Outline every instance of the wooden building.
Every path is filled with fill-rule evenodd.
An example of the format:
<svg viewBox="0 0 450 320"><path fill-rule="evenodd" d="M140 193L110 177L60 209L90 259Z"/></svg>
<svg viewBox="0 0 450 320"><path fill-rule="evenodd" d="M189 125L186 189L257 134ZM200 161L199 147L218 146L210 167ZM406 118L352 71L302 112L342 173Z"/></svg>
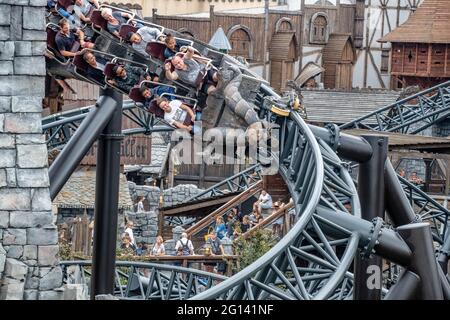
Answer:
<svg viewBox="0 0 450 320"><path fill-rule="evenodd" d="M348 89L352 89L353 65L356 59L356 53L351 36L350 34L331 34L328 41L323 50L322 57L323 55L324 79L324 84L325 88Z"/></svg>
<svg viewBox="0 0 450 320"><path fill-rule="evenodd" d="M391 57L391 75L392 79L391 84L394 89L400 88L412 85L418 85L423 88L429 87L450 79L450 2L447 0L425 0L413 15L402 25L379 40L381 42L388 42L392 43Z"/></svg>
<svg viewBox="0 0 450 320"><path fill-rule="evenodd" d="M210 13L204 13L185 15L160 15L154 9L153 22L184 34L188 37L192 37L208 43L218 28L222 27L232 47L229 54L233 56L240 56L246 59L252 71L262 74L264 59L265 22L264 9L260 8L238 11L224 11L218 12L214 11L214 6L210 6ZM278 9L270 9L269 14L269 28L267 50L273 62L268 66L274 68L275 72L268 72L266 78L273 79L272 84L276 90L281 91L285 89L285 80L294 79L300 70L301 50L302 15L300 11L289 11Z"/></svg>

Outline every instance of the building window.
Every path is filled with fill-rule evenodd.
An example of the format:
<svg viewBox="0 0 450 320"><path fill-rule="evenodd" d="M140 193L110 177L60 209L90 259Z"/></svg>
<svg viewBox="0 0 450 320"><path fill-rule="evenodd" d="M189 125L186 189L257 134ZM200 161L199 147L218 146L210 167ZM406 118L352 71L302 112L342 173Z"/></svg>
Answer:
<svg viewBox="0 0 450 320"><path fill-rule="evenodd" d="M384 48L382 49L381 58L381 66L380 71L383 73L388 73L389 65L389 55L390 49L386 49Z"/></svg>
<svg viewBox="0 0 450 320"><path fill-rule="evenodd" d="M252 42L249 34L246 30L242 28L238 28L233 31L233 27L230 33L229 38L232 49L230 52L231 55L243 57L247 59L252 59Z"/></svg>
<svg viewBox="0 0 450 320"><path fill-rule="evenodd" d="M328 40L328 19L325 13L317 13L312 17L311 21L310 30L310 43L321 44L325 44Z"/></svg>

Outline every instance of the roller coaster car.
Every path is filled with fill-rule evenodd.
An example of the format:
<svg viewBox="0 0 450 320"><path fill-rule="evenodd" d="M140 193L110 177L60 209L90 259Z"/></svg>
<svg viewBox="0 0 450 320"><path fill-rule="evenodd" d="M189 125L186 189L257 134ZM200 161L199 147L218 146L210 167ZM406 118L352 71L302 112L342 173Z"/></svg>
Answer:
<svg viewBox="0 0 450 320"><path fill-rule="evenodd" d="M145 50L152 58L157 59L164 62L165 61L164 52L165 48L166 50L166 46L164 42L156 41L152 42L149 42L146 47L146 50Z"/></svg>
<svg viewBox="0 0 450 320"><path fill-rule="evenodd" d="M63 56L59 51L56 45L56 36L59 30L59 28L56 24L49 23L46 28L47 38L46 43L47 41L47 48L54 56L59 62L63 64L67 64L69 63L69 59ZM79 42L77 41L76 40L73 46L70 51L73 52L77 52L81 46Z"/></svg>
<svg viewBox="0 0 450 320"><path fill-rule="evenodd" d="M123 39L127 38L126 37L129 32L133 32L133 33L137 32L138 28L134 26L130 25L126 24L128 25L122 25L120 28L119 33L121 38Z"/></svg>
<svg viewBox="0 0 450 320"><path fill-rule="evenodd" d="M101 15L101 11L99 10L95 10L92 12L91 19L92 25L95 31L99 32L102 30L103 30L109 34L109 32L107 32L107 22Z"/></svg>
<svg viewBox="0 0 450 320"><path fill-rule="evenodd" d="M124 66L126 62L127 63L131 65L140 66L138 67L145 68L146 73L150 73L146 65L129 60L117 57L116 56L113 60L105 65L104 73L106 78L105 81L108 85L114 88L127 95L129 94L129 92L125 92L120 88L114 85L110 84L107 80L114 80L115 76L116 76L113 71L114 66L116 65L120 65ZM139 86L141 82L145 80L141 78L138 84ZM124 63L122 63L118 62L120 61Z"/></svg>
<svg viewBox="0 0 450 320"><path fill-rule="evenodd" d="M65 10L68 11L69 8L74 5L75 1L73 0L59 0L57 1L57 5L60 9L61 8Z"/></svg>
<svg viewBox="0 0 450 320"><path fill-rule="evenodd" d="M169 93L163 93L160 97L165 97L169 96L174 97L178 100L182 101L182 103L186 105L192 109L195 112L197 108L197 100L192 98L187 97ZM147 110L151 113L155 115L155 117L159 118L164 119L164 112L156 103L156 99L153 99L150 105L150 106ZM194 102L194 104L191 103Z"/></svg>
<svg viewBox="0 0 450 320"><path fill-rule="evenodd" d="M84 60L83 56L86 51L90 51L91 52L95 55L96 51L95 51L91 49L85 49L75 55L72 62L75 68L74 70L77 75L85 80L95 84L105 89L106 85L104 78L99 80L88 76L88 68L90 67L88 63ZM96 58L98 59L97 55Z"/></svg>
<svg viewBox="0 0 450 320"><path fill-rule="evenodd" d="M131 99L137 103L143 103L145 102L145 98L143 97L141 93L141 89L142 87L153 88L157 86L161 86L170 88L174 89L174 93L178 92L177 91L177 87L162 83L145 80L141 81L140 85L137 85L133 87L130 91L129 95L130 99Z"/></svg>

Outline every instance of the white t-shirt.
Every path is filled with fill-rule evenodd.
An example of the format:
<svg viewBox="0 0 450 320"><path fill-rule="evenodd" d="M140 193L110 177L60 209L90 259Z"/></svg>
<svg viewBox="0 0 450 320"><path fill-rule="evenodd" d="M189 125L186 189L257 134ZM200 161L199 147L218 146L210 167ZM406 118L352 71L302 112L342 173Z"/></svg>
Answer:
<svg viewBox="0 0 450 320"><path fill-rule="evenodd" d="M182 102L178 100L174 100L168 103L171 108L171 112L165 112L164 115L164 120L166 120L169 124L173 125L175 121L182 123L185 121L187 114L186 110L181 109Z"/></svg>
<svg viewBox="0 0 450 320"><path fill-rule="evenodd" d="M135 244L136 244L135 241L132 229L128 227L125 229L125 233L129 233L128 234L130 238L132 243Z"/></svg>
<svg viewBox="0 0 450 320"><path fill-rule="evenodd" d="M137 205L137 212L143 212L144 210L144 206L142 201L139 201Z"/></svg>
<svg viewBox="0 0 450 320"><path fill-rule="evenodd" d="M259 198L259 200L262 202L260 203L264 203L271 204L272 203L272 199L270 195L267 192L266 195L262 195L262 193Z"/></svg>

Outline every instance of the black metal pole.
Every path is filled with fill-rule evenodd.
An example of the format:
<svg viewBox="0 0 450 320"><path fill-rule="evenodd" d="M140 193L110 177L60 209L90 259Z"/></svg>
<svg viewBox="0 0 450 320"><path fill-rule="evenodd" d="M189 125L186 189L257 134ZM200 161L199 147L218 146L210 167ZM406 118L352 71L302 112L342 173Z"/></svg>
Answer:
<svg viewBox="0 0 450 320"><path fill-rule="evenodd" d="M366 248L372 239L375 240L373 249L375 253L390 261L398 264L402 266L409 266L412 254L410 248L397 232L389 228L383 227L379 230L382 232L374 235L374 224L370 222L349 214L339 213L323 206L317 206L317 221L323 231L332 238L339 239L343 237L348 236L348 232L358 232L359 236L359 248Z"/></svg>
<svg viewBox="0 0 450 320"><path fill-rule="evenodd" d="M373 151L372 156L369 161L361 163L359 168L358 183L358 192L361 204L361 218L370 221L378 217L383 219L385 207L384 186L384 168L387 157L388 145L388 139L386 136L374 135L367 135L362 137L371 145ZM381 293L382 258L378 256L369 256L367 257L357 256L354 263L355 291L353 296L354 300L381 300ZM369 285L372 275L371 269L379 271L378 285Z"/></svg>
<svg viewBox="0 0 450 320"><path fill-rule="evenodd" d="M364 138L343 133L341 133L339 127L335 125L328 126L325 128L309 125L308 126L315 136L322 139L334 149L341 158L361 163L370 160L373 152L370 144Z"/></svg>
<svg viewBox="0 0 450 320"><path fill-rule="evenodd" d="M50 193L52 201L57 195L78 165L107 124L114 112L116 104L114 100L109 97L104 96L100 96L99 100L89 113L66 145L63 150L58 156L49 169Z"/></svg>
<svg viewBox="0 0 450 320"><path fill-rule="evenodd" d="M415 220L416 216L402 187L395 171L389 159L386 160L384 176L385 180L385 189L386 209L392 222L395 227L411 223Z"/></svg>
<svg viewBox="0 0 450 320"><path fill-rule="evenodd" d="M392 287L390 289L384 300L414 300L416 297L417 290L420 284L420 277L416 274L408 270L404 270L396 284Z"/></svg>
<svg viewBox="0 0 450 320"><path fill-rule="evenodd" d="M438 264L435 257L431 229L429 223L414 223L398 227L397 230L408 245L413 249L411 262L408 269L417 274L421 280L418 292L418 298L425 300L443 300L443 289L440 280L438 269Z"/></svg>
<svg viewBox="0 0 450 320"><path fill-rule="evenodd" d="M94 241L92 271L91 286L91 299L95 299L95 296L101 294L113 294L114 286L116 247L116 239L118 220L119 183L120 175L120 147L123 136L121 132L122 114L122 94L111 89L101 90L101 95L109 96L108 103L112 100L114 101L115 109L111 119L103 131L98 143L97 160L94 225Z"/></svg>

